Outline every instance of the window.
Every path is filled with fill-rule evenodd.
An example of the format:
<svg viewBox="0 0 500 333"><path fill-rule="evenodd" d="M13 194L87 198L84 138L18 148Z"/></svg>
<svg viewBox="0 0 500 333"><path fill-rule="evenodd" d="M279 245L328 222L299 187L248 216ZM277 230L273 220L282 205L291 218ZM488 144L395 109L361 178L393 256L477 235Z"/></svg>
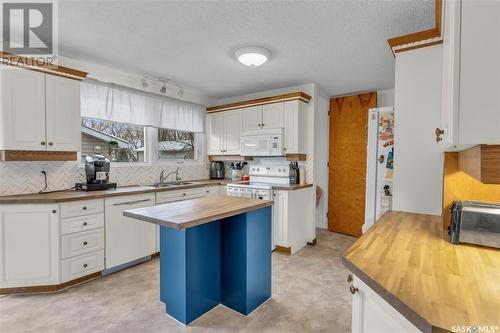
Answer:
<svg viewBox="0 0 500 333"><path fill-rule="evenodd" d="M99 154L104 156L113 162L145 162L145 129L144 127L121 123L86 118L82 118L81 127L81 153L82 159L89 154Z"/></svg>
<svg viewBox="0 0 500 333"><path fill-rule="evenodd" d="M158 152L158 160L191 160L195 159L195 133L169 129L160 128L158 131L158 142L157 146Z"/></svg>

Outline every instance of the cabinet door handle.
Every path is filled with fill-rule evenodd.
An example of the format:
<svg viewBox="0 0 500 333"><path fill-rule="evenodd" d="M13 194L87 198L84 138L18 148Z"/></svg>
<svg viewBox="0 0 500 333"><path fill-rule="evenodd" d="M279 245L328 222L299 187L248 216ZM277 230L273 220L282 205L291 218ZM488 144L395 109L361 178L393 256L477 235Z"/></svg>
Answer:
<svg viewBox="0 0 500 333"><path fill-rule="evenodd" d="M262 125L263 124L258 124L258 127L261 127Z"/></svg>
<svg viewBox="0 0 500 333"><path fill-rule="evenodd" d="M264 123L262 123L261 126L264 127Z"/></svg>
<svg viewBox="0 0 500 333"><path fill-rule="evenodd" d="M87 226L88 224L89 223L85 222L84 221L83 226Z"/></svg>
<svg viewBox="0 0 500 333"><path fill-rule="evenodd" d="M347 282L350 283L353 281L353 277L352 274L349 274L347 278Z"/></svg>
<svg viewBox="0 0 500 333"><path fill-rule="evenodd" d="M49 142L49 144L48 142L49 146L53 146L53 142Z"/></svg>
<svg viewBox="0 0 500 333"><path fill-rule="evenodd" d="M83 210L87 210L87 207L85 206L82 207Z"/></svg>
<svg viewBox="0 0 500 333"><path fill-rule="evenodd" d="M436 138L436 142L439 142L443 140L441 136L445 133L444 129L438 128L436 128L435 132Z"/></svg>
<svg viewBox="0 0 500 333"><path fill-rule="evenodd" d="M88 265L87 264L83 264L83 267L86 268L87 268Z"/></svg>
<svg viewBox="0 0 500 333"><path fill-rule="evenodd" d="M138 203L143 202L150 201L150 199L144 199L140 200L137 200L128 202L120 203L115 203L114 206L127 205L135 204Z"/></svg>
<svg viewBox="0 0 500 333"><path fill-rule="evenodd" d="M41 145L46 145L46 142L45 141L41 141Z"/></svg>
<svg viewBox="0 0 500 333"><path fill-rule="evenodd" d="M89 243L86 241L84 241L83 244L85 246Z"/></svg>
<svg viewBox="0 0 500 333"><path fill-rule="evenodd" d="M286 147L284 147L283 150L286 151Z"/></svg>
<svg viewBox="0 0 500 333"><path fill-rule="evenodd" d="M358 292L358 288L357 288L352 285L350 285L349 289L351 294L353 294L353 295Z"/></svg>
<svg viewBox="0 0 500 333"><path fill-rule="evenodd" d="M54 210L52 210L52 213L55 214L57 212L54 208Z"/></svg>

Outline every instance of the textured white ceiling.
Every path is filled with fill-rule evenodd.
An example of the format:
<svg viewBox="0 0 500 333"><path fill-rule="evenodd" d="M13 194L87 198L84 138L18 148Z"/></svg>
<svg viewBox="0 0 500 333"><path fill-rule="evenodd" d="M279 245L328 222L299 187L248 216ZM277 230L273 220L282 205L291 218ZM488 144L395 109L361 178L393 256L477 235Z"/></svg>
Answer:
<svg viewBox="0 0 500 333"><path fill-rule="evenodd" d="M390 88L394 86L394 59L386 42L388 38L433 27L434 0L336 1L78 1L62 0L59 7L60 55L139 73L146 73L168 77L186 86L198 89L211 98L222 98L315 81L329 96L366 90ZM233 56L235 47L254 43L272 50L272 59L258 68L248 68L238 63Z"/></svg>

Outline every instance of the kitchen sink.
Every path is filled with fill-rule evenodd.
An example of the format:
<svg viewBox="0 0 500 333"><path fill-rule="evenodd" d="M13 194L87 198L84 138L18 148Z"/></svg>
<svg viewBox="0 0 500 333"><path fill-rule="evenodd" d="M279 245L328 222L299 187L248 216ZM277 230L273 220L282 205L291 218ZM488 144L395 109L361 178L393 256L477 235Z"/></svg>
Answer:
<svg viewBox="0 0 500 333"><path fill-rule="evenodd" d="M195 184L194 182L184 181L174 181L176 182L171 182L157 183L149 185L145 185L148 186L157 188L168 187L173 187L182 185L186 185Z"/></svg>

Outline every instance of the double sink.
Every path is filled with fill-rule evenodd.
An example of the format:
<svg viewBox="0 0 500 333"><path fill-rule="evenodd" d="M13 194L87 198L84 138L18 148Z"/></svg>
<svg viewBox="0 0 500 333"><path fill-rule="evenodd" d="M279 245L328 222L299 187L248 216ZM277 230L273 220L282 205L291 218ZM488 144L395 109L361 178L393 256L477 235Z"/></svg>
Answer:
<svg viewBox="0 0 500 333"><path fill-rule="evenodd" d="M173 187L177 186L186 185L196 184L196 182L184 181L174 181L172 182L167 182L157 183L149 185L144 185L147 186L153 187L157 188L168 187Z"/></svg>

